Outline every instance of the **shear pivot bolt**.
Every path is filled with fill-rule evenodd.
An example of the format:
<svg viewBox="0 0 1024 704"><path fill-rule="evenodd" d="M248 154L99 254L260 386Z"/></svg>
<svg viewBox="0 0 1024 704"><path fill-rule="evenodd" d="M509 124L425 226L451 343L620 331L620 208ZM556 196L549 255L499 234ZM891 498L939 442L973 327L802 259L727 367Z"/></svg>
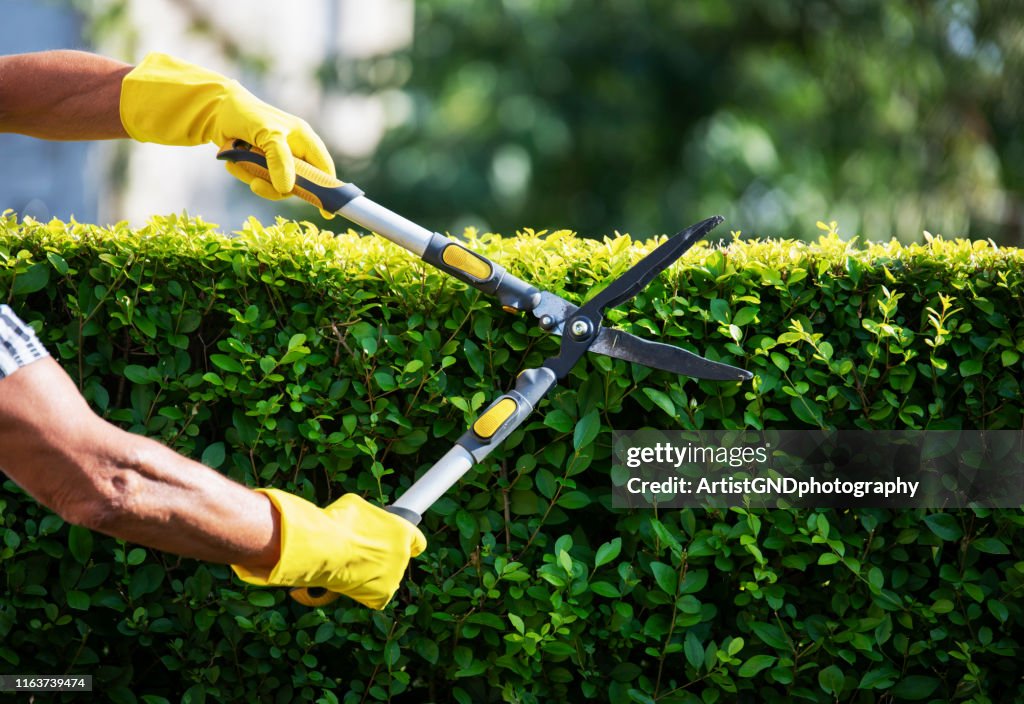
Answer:
<svg viewBox="0 0 1024 704"><path fill-rule="evenodd" d="M581 339L588 337L593 329L587 320L581 319L577 319L570 324L570 332L574 338Z"/></svg>

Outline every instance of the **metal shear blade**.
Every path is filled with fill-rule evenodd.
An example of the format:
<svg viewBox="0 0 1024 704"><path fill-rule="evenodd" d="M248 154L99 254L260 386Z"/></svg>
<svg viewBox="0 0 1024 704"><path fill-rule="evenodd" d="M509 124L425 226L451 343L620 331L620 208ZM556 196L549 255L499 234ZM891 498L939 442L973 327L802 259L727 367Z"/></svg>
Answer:
<svg viewBox="0 0 1024 704"><path fill-rule="evenodd" d="M589 337L570 334L570 338L563 337L562 353L545 364L563 377L582 353L588 351L695 378L720 381L741 381L753 378L750 372L722 363L706 359L686 350L662 343L646 340L626 332L602 326L603 312L633 298L692 246L724 220L720 217L713 217L696 224L670 238L580 308L549 292L542 292L540 302L532 311L543 329L564 337L567 320L582 321L584 329L596 330L596 336Z"/></svg>
<svg viewBox="0 0 1024 704"><path fill-rule="evenodd" d="M602 327L588 351L693 378L720 381L742 381L752 378L752 373L723 363L709 360L689 351L664 343L646 340L630 333L613 328ZM540 304L533 312L539 320L541 327L551 333L559 336L563 334L565 322L580 308L549 292L543 292Z"/></svg>

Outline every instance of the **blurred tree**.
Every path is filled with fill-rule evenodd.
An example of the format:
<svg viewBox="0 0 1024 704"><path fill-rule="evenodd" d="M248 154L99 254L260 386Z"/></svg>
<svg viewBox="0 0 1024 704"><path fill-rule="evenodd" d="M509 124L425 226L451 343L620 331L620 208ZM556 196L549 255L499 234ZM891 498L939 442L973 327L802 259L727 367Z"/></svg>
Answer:
<svg viewBox="0 0 1024 704"><path fill-rule="evenodd" d="M1024 243L1022 99L1015 80L1024 61L1024 5L1008 2L881 0L745 0L728 4L713 0L509 0L493 3L437 0L418 3L415 42L405 53L363 60L330 59L321 74L326 85L342 91L384 93L395 123L371 159L340 161L341 170L381 202L430 227L482 224L505 233L518 227L573 228L590 237L626 230L640 236L670 231L715 212L727 215L731 227L759 235L816 235L815 220L838 219L843 232L873 238L919 239L922 230Z"/></svg>
<svg viewBox="0 0 1024 704"><path fill-rule="evenodd" d="M1024 245L1024 100L1016 80L1024 66L1024 4L1003 0L809 0L799 3L776 0L506 0L484 4L466 0L422 0L416 4L415 42L403 52L369 58L327 57L318 75L326 91L379 97L390 126L372 156L337 159L342 177L356 181L376 200L429 227L457 231L468 223L508 233L522 227L575 229L587 237L627 231L639 236L669 232L713 213L726 215L729 227L760 236L816 236L815 220L838 220L842 233L874 239L920 239L922 230ZM212 25L195 0L175 0L196 29L253 72L275 59L242 52L227 26ZM123 27L127 0L65 0L91 16L98 28ZM310 218L308 207L281 205L292 216Z"/></svg>

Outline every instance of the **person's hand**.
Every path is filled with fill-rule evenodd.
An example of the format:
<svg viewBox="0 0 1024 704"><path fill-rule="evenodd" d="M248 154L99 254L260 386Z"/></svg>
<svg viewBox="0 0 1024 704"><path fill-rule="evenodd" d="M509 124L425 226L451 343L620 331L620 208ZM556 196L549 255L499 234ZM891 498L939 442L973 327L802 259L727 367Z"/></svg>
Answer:
<svg viewBox="0 0 1024 704"><path fill-rule="evenodd" d="M121 86L120 109L121 121L128 135L138 141L180 146L190 146L208 143L221 145L233 139L242 139L266 152L270 181L253 176L236 164L225 164L230 173L248 184L256 195L273 200L285 198L295 186L295 158L301 159L334 176L335 167L326 146L305 121L267 104L255 97L238 83L217 73L161 53L151 53L124 78ZM332 214L321 211L328 218Z"/></svg>
<svg viewBox="0 0 1024 704"><path fill-rule="evenodd" d="M383 609L397 590L410 558L420 554L426 548L426 539L419 529L407 521L367 502L356 494L346 494L323 510L300 497L275 489L258 489L269 498L280 513L281 529L280 560L269 572L232 564L234 572L246 582L260 586L321 587L346 595L373 609Z"/></svg>

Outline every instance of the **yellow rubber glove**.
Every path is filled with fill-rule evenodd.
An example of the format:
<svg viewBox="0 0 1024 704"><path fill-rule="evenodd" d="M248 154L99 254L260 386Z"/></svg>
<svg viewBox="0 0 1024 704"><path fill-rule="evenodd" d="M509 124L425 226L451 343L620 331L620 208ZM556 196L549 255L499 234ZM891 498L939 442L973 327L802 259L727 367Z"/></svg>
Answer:
<svg viewBox="0 0 1024 704"><path fill-rule="evenodd" d="M235 81L217 73L161 53L150 53L123 79L120 102L120 116L126 132L137 141L179 146L192 146L207 143L221 145L233 139L242 139L258 147L266 153L271 182L254 176L235 164L227 163L226 168L231 174L250 185L253 192L262 197L274 200L286 197L295 185L295 158L303 159L333 176L335 172L333 161L325 145L305 121L262 102Z"/></svg>
<svg viewBox="0 0 1024 704"><path fill-rule="evenodd" d="M356 494L346 494L323 510L296 495L274 489L257 489L270 499L280 513L281 533L280 559L271 571L255 571L239 565L231 565L234 571L243 581L260 586L321 587L346 595L373 609L383 609L397 590L410 558L420 554L426 548L426 539L419 529L407 521L367 502Z"/></svg>

